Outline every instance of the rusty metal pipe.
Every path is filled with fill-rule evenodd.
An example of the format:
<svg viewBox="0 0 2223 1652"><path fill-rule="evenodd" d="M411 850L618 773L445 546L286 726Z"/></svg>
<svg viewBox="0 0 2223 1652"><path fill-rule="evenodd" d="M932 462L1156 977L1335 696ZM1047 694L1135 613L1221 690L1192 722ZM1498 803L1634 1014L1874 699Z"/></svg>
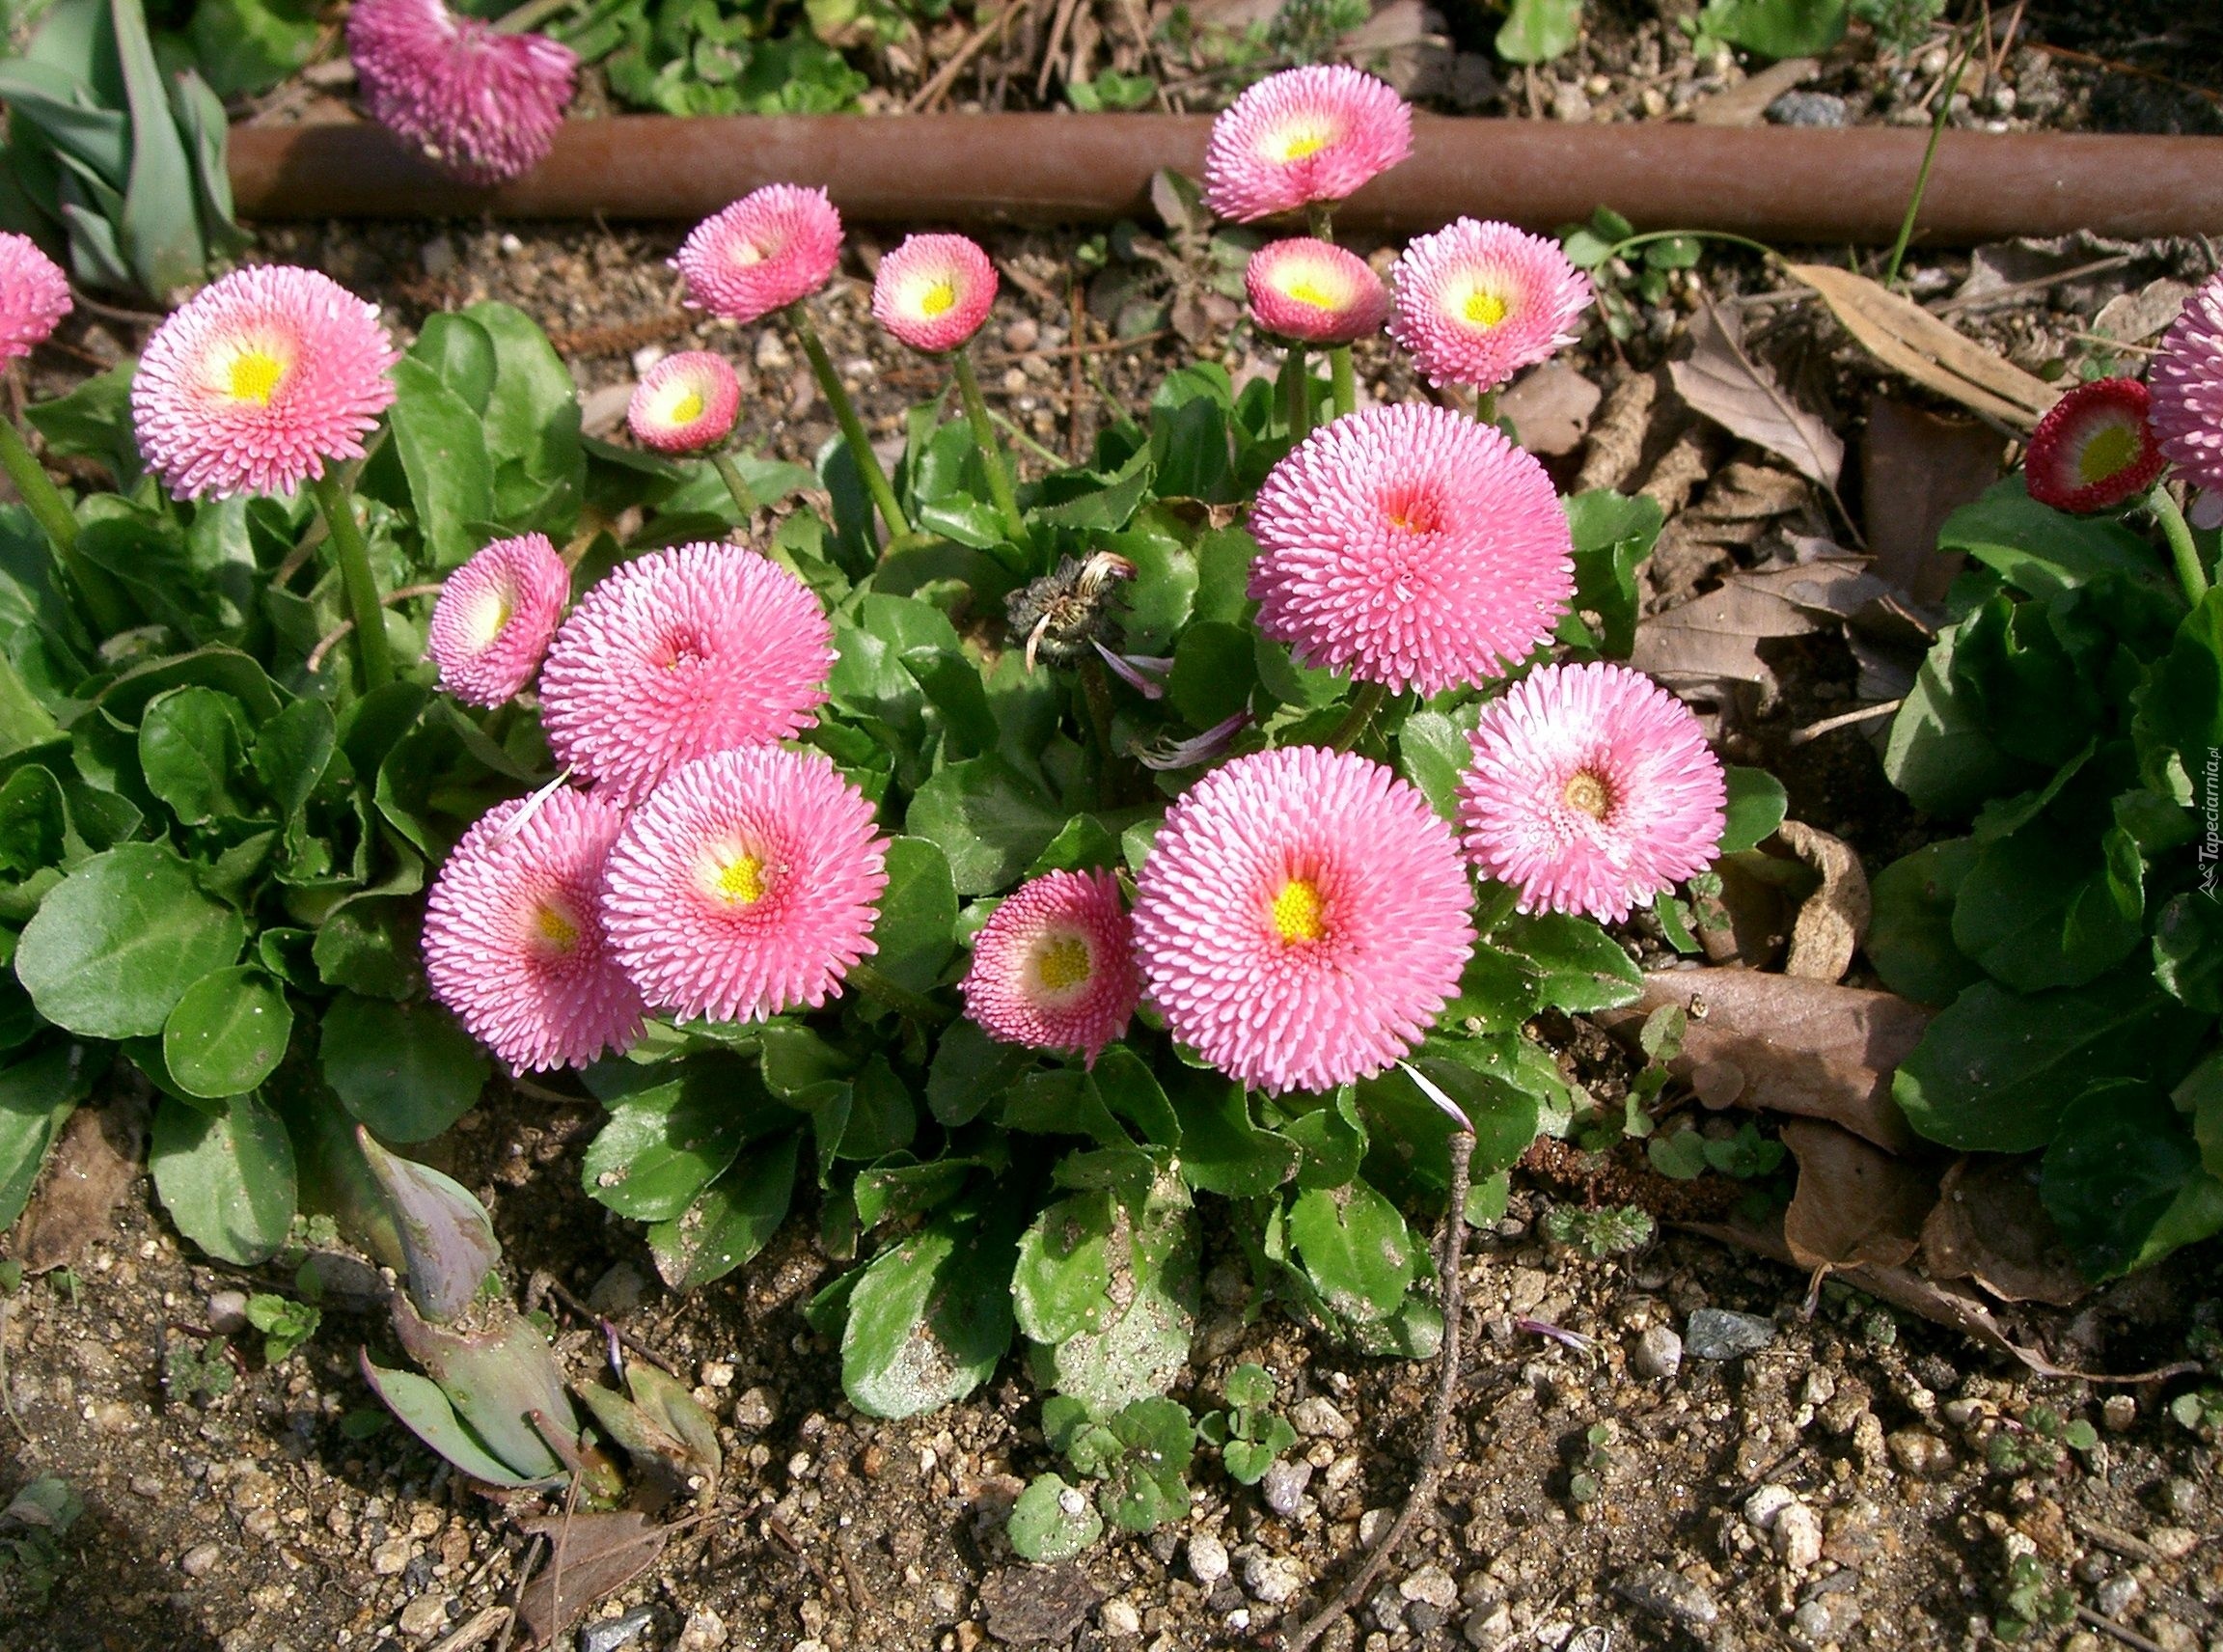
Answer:
<svg viewBox="0 0 2223 1652"><path fill-rule="evenodd" d="M1002 114L872 118L854 116L678 118L629 116L566 123L548 160L527 177L492 191L454 184L376 125L353 123L233 128L230 165L239 212L248 218L421 217L490 213L524 218L699 219L768 180L822 185L852 219L910 223L1081 223L1144 214L1150 176L1162 167L1199 173L1209 122L1204 116ZM1463 212L1550 230L1610 205L1641 228L1708 227L1778 242L1888 242L1896 234L1928 133L1901 128L1722 128L1685 124L1585 124L1420 117L1413 158L1359 192L1337 215L1349 226L1394 232L1424 231ZM2084 229L2124 237L2223 233L2223 139L2045 133L2001 135L1948 132L1922 208L1919 239L1935 246Z"/></svg>

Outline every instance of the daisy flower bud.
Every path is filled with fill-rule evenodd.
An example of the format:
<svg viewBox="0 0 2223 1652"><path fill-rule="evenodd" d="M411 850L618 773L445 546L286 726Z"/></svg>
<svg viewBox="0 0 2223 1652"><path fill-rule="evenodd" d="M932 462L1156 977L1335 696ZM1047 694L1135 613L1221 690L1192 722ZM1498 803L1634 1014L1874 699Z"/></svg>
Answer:
<svg viewBox="0 0 2223 1652"><path fill-rule="evenodd" d="M0 364L28 355L33 348L45 341L72 307L66 275L30 237L17 234L0 234Z"/></svg>
<svg viewBox="0 0 2223 1652"><path fill-rule="evenodd" d="M1254 322L1262 331L1302 344L1328 346L1346 344L1381 330L1389 309L1388 293L1365 261L1347 250L1317 239L1303 237L1271 242L1252 255L1246 268L1246 286Z"/></svg>
<svg viewBox="0 0 2223 1652"><path fill-rule="evenodd" d="M1213 123L1205 158L1205 203L1219 217L1249 222L1317 203L1340 201L1410 155L1412 145L1412 110L1387 83L1345 66L1306 66L1273 74L1249 88Z"/></svg>
<svg viewBox="0 0 2223 1652"><path fill-rule="evenodd" d="M2223 276L2213 276L2192 293L2165 334L2150 372L2153 422L2162 453L2189 482L2207 492L2205 501L2194 503L2195 523L2214 527L2214 501L2223 491Z"/></svg>
<svg viewBox="0 0 2223 1652"><path fill-rule="evenodd" d="M1543 361L1573 341L1578 320L1593 297L1589 280L1573 267L1556 242L1498 222L1482 223L1463 216L1443 229L1411 242L1392 269L1393 305L1389 332L1433 385L1465 385L1486 393L1501 387L1521 369Z"/></svg>
<svg viewBox="0 0 2223 1652"><path fill-rule="evenodd" d="M427 650L438 668L440 688L467 702L491 708L509 700L530 682L553 638L570 585L569 568L545 536L535 534L490 542L447 578L427 628Z"/></svg>
<svg viewBox="0 0 2223 1652"><path fill-rule="evenodd" d="M1543 667L1485 706L1470 740L1473 760L1461 785L1460 816L1468 857L1487 874L1516 888L1522 912L1585 913L1604 922L1625 920L1633 906L1712 864L1726 820L1724 773L1689 709L1641 674L1613 663Z"/></svg>
<svg viewBox="0 0 2223 1652"><path fill-rule="evenodd" d="M1377 761L1322 748L1286 747L1236 758L1202 779L1170 809L1139 876L1134 923L1146 990L1173 1035L1232 1079L1273 1091L1323 1090L1380 1072L1415 1047L1455 991L1475 938L1468 915L1472 892L1450 830L1418 791Z"/></svg>
<svg viewBox="0 0 2223 1652"><path fill-rule="evenodd" d="M1123 1034L1138 1002L1141 983L1133 954L1132 925L1112 871L1055 871L1022 885L999 906L975 937L973 962L962 983L969 1017L999 1040L1047 1050L1080 1052L1091 1065L1106 1046Z"/></svg>
<svg viewBox="0 0 2223 1652"><path fill-rule="evenodd" d="M758 189L696 227L671 262L686 280L687 303L742 323L754 321L821 289L834 273L841 248L841 219L824 190L774 183Z"/></svg>
<svg viewBox="0 0 2223 1652"><path fill-rule="evenodd" d="M2025 458L2025 483L2032 498L2057 509L2078 513L2100 511L2147 491L2158 480L2167 463L2150 419L2150 398L2146 386L2131 378L2109 378L2083 383L2067 392L2046 413L2033 432Z"/></svg>
<svg viewBox="0 0 2223 1652"><path fill-rule="evenodd" d="M142 456L173 495L181 499L254 493L288 493L323 474L328 463L363 456L365 439L396 394L386 373L398 357L373 307L316 270L265 264L234 271L206 289L157 327L143 354L130 391L135 431Z"/></svg>
<svg viewBox="0 0 2223 1652"><path fill-rule="evenodd" d="M999 277L986 252L963 234L913 234L881 260L871 294L874 318L902 343L924 353L943 354L967 343L986 319L998 290Z"/></svg>
<svg viewBox="0 0 2223 1652"><path fill-rule="evenodd" d="M418 149L444 171L467 183L492 185L519 177L546 158L575 88L578 59L569 48L541 34L502 32L483 20L453 14L441 0L355 0L347 20L348 44L366 108L373 119Z"/></svg>
<svg viewBox="0 0 2223 1652"><path fill-rule="evenodd" d="M627 422L635 437L645 446L666 453L693 452L718 444L729 434L737 419L740 393L736 375L724 358L710 351L690 351L668 356L654 364L643 377L630 399Z"/></svg>

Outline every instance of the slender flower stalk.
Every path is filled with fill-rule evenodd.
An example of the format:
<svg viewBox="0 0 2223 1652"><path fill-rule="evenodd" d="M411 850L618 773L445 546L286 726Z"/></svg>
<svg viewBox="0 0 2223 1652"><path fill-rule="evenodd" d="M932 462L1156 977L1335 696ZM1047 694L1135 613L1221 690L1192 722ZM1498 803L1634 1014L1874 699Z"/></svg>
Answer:
<svg viewBox="0 0 2223 1652"><path fill-rule="evenodd" d="M69 501L46 473L11 419L0 418L0 468L4 468L24 506L30 510L47 539L59 570L82 596L97 629L105 636L129 628L134 620L126 593L110 573L91 563L76 550L76 521Z"/></svg>
<svg viewBox="0 0 2223 1652"><path fill-rule="evenodd" d="M1283 393L1289 432L1292 445L1303 441L1311 430L1311 377L1309 362L1304 344L1292 343L1288 347L1285 356L1282 376Z"/></svg>
<svg viewBox="0 0 2223 1652"><path fill-rule="evenodd" d="M361 688L366 694L394 680L394 667L383 620L383 607L365 540L354 516L352 501L335 467L327 467L311 484L328 529L353 626Z"/></svg>
<svg viewBox="0 0 2223 1652"><path fill-rule="evenodd" d="M1329 351L1332 397L1335 415L1340 418L1353 414L1357 409L1355 374L1351 344L1339 344Z"/></svg>
<svg viewBox="0 0 2223 1652"><path fill-rule="evenodd" d="M978 449L994 503L1003 520L1006 535L1013 542L1024 545L1027 541L1026 524L1018 507L1004 457L966 347L960 345L951 355L953 374Z"/></svg>
<svg viewBox="0 0 2223 1652"><path fill-rule="evenodd" d="M1361 684L1343 722L1336 729L1328 742L1331 750L1348 753L1361 736L1387 698L1387 688L1380 682L1366 681Z"/></svg>
<svg viewBox="0 0 2223 1652"><path fill-rule="evenodd" d="M2208 593L2209 582L2184 515L2165 482L2155 486L2148 497L2148 503L2168 542L2179 582L2188 604L2197 607Z"/></svg>
<svg viewBox="0 0 2223 1652"><path fill-rule="evenodd" d="M821 388L833 408L844 438L864 482L892 535L907 535L913 531L888 478L872 449L867 434L808 313L803 299L789 305L786 314Z"/></svg>

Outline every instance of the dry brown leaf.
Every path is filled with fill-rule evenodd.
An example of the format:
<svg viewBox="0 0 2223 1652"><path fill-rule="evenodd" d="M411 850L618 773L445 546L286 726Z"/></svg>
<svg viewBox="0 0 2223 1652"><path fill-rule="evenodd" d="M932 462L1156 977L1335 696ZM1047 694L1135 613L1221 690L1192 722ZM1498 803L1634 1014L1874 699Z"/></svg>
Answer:
<svg viewBox="0 0 2223 1652"><path fill-rule="evenodd" d="M1696 935L1711 963L1763 970L1770 965L1786 943L1792 921L1784 890L1773 880L1760 876L1739 857L1728 857L1715 864L1720 892L1696 897L1703 922Z"/></svg>
<svg viewBox="0 0 2223 1652"><path fill-rule="evenodd" d="M1818 484L1833 491L1843 465L1844 444L1818 416L1799 408L1771 372L1754 361L1743 349L1740 324L1707 303L1692 317L1688 327L1694 349L1688 359L1669 363L1670 377L1687 404L1735 434L1774 452Z"/></svg>
<svg viewBox="0 0 2223 1652"><path fill-rule="evenodd" d="M1725 681L1745 681L1772 686L1775 677L1756 647L1762 640L1811 633L1823 626L1818 615L1847 615L1888 589L1853 558L1830 558L1809 563L1739 573L1716 590L1645 620L1638 625L1631 665L1674 686L1694 687Z"/></svg>
<svg viewBox="0 0 2223 1652"><path fill-rule="evenodd" d="M1992 1295L2008 1302L2037 1301L2063 1308L2080 1300L2092 1288L2065 1250L2038 1194L2035 1159L2026 1157L1967 1156L1958 1161L1943 1177L1938 1202L1922 1228L1923 1269L1936 1280L1969 1280Z"/></svg>
<svg viewBox="0 0 2223 1652"><path fill-rule="evenodd" d="M1783 1125L1780 1138L1798 1163L1796 1192L1784 1216L1783 1237L1794 1260L1803 1268L1838 1270L1859 1265L1900 1266L1916 1254L1924 1221L1939 1198L1935 1171L1895 1156L1830 1123L1794 1118Z"/></svg>
<svg viewBox="0 0 2223 1652"><path fill-rule="evenodd" d="M1919 305L1852 271L1826 265L1792 264L1786 271L1820 294L1848 333L1885 365L1936 393L2020 428L2031 429L2062 392L1973 342Z"/></svg>
<svg viewBox="0 0 2223 1652"><path fill-rule="evenodd" d="M1621 489L1633 477L1641 461L1658 398L1659 378L1653 373L1627 376L1608 390L1588 432L1588 446L1574 487L1576 492L1598 488Z"/></svg>
<svg viewBox="0 0 2223 1652"><path fill-rule="evenodd" d="M1560 360L1551 360L1525 374L1502 394L1498 411L1513 422L1526 450L1546 457L1572 454L1580 444L1604 394L1590 378Z"/></svg>
<svg viewBox="0 0 2223 1652"><path fill-rule="evenodd" d="M2092 320L2091 332L2127 344L2140 344L2168 327L2182 311L2183 302L2193 289L2187 283L2159 277L2135 292L2120 292L2106 302Z"/></svg>
<svg viewBox="0 0 2223 1652"><path fill-rule="evenodd" d="M43 1173L41 1182L22 1220L19 1258L27 1274L41 1274L74 1262L92 1243L112 1233L114 1209L124 1197L138 1171L147 1120L146 1102L136 1095L123 1094L102 1108L79 1108L72 1114Z"/></svg>
<svg viewBox="0 0 2223 1652"><path fill-rule="evenodd" d="M1875 573L1920 603L1939 602L1965 561L1963 553L1939 551L1937 532L1952 511L1979 497L2001 474L2004 443L1996 431L1974 420L1947 418L1880 395L1871 399L1863 444L1862 485L1863 519Z"/></svg>
<svg viewBox="0 0 2223 1652"><path fill-rule="evenodd" d="M1770 106L1784 94L1803 84L1820 70L1821 64L1813 58L1785 59L1752 75L1735 87L1698 101L1690 110L1691 121L1700 125L1730 126L1751 126L1759 124Z"/></svg>
<svg viewBox="0 0 2223 1652"><path fill-rule="evenodd" d="M518 1523L527 1533L547 1536L553 1548L549 1558L523 1591L517 1612L534 1646L549 1647L574 1619L598 1601L625 1586L658 1560L669 1537L668 1529L636 1511L558 1514L532 1518Z"/></svg>
<svg viewBox="0 0 2223 1652"><path fill-rule="evenodd" d="M1733 1105L1831 1121L1886 1149L1905 1150L1916 1140L1889 1092L1893 1070L1920 1039L1931 1012L1895 995L1734 968L1649 972L1636 1004L1594 1017L1601 1026L1633 1041L1646 1014L1671 1004L1691 1010L1682 1054L1671 1066L1676 1077L1689 1083L1710 1107Z"/></svg>
<svg viewBox="0 0 2223 1652"><path fill-rule="evenodd" d="M1793 930L1784 974L1813 980L1834 982L1841 980L1867 930L1872 909L1869 886L1857 855L1839 839L1799 821L1784 820L1776 835L1797 857L1819 872L1823 883L1800 906Z"/></svg>

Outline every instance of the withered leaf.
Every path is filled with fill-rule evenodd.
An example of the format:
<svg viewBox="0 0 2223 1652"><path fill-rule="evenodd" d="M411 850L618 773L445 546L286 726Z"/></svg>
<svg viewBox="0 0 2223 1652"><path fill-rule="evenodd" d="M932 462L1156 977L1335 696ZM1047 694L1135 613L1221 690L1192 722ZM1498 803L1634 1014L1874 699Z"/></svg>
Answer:
<svg viewBox="0 0 2223 1652"><path fill-rule="evenodd" d="M535 1517L519 1522L525 1532L548 1537L553 1551L520 1598L519 1616L534 1646L551 1646L567 1626L593 1604L626 1585L659 1559L670 1531L637 1511L559 1514Z"/></svg>
<svg viewBox="0 0 2223 1652"><path fill-rule="evenodd" d="M1738 573L1717 589L1639 622L1631 665L1678 688L1739 681L1772 685L1774 675L1758 651L1763 640L1811 633L1824 625L1825 617L1847 615L1890 589L1868 572L1859 558L1834 557L1785 566Z"/></svg>
<svg viewBox="0 0 2223 1652"><path fill-rule="evenodd" d="M1784 1240L1795 1262L1812 1271L1871 1264L1893 1267L1906 1263L1916 1253L1924 1221L1938 1199L1936 1171L1885 1151L1834 1125L1812 1119L1791 1119L1783 1125L1780 1138L1798 1163L1796 1193L1784 1217Z"/></svg>
<svg viewBox="0 0 2223 1652"><path fill-rule="evenodd" d="M2005 443L1995 430L1972 419L1944 417L1880 395L1872 398L1863 440L1862 495L1864 524L1875 573L1920 603L1939 602L1965 561L1964 552L1942 552L1937 543L1938 529L1953 510L1977 499L2000 475Z"/></svg>
<svg viewBox="0 0 2223 1652"><path fill-rule="evenodd" d="M1499 414L1512 421L1524 448L1540 456L1556 456L1571 454L1579 446L1604 395L1590 376L1554 358L1524 374L1503 393L1498 405Z"/></svg>
<svg viewBox="0 0 2223 1652"><path fill-rule="evenodd" d="M1670 363L1669 372L1678 392L1691 407L1741 437L1774 452L1816 483L1833 489L1842 468L1844 444L1819 416L1799 408L1772 372L1745 354L1738 323L1708 304L1693 316L1688 328L1694 348L1688 359Z"/></svg>
<svg viewBox="0 0 2223 1652"><path fill-rule="evenodd" d="M1690 118L1697 125L1750 126L1759 124L1769 107L1784 94L1805 83L1819 72L1822 64L1816 58L1801 57L1783 60L1752 74L1730 89L1702 98L1691 107Z"/></svg>
<svg viewBox="0 0 2223 1652"><path fill-rule="evenodd" d="M1822 885L1802 902L1795 922L1785 974L1828 983L1841 980L1867 930L1873 907L1868 883L1857 856L1841 840L1799 821L1784 820L1776 835L1789 849L1820 874Z"/></svg>
<svg viewBox="0 0 2223 1652"><path fill-rule="evenodd" d="M2040 1198L2036 1160L2030 1156L1963 1156L1947 1170L1940 1187L1938 1200L1923 1227L1921 1253L1925 1272L1944 1280L1967 1280L2008 1302L2035 1301L2065 1308L2080 1300L2092 1288L2066 1251Z"/></svg>
<svg viewBox="0 0 2223 1652"><path fill-rule="evenodd" d="M124 1093L99 1108L80 1107L71 1115L23 1219L19 1258L26 1274L39 1274L72 1263L90 1244L112 1231L112 1214L138 1172L147 1121L147 1107L140 1096Z"/></svg>
<svg viewBox="0 0 2223 1652"><path fill-rule="evenodd" d="M2016 367L2003 356L1973 342L1919 305L1856 273L1830 265L1792 264L1786 272L1819 293L1847 331L1884 365L1934 391L2019 428L2030 429L2059 397L2062 390Z"/></svg>

